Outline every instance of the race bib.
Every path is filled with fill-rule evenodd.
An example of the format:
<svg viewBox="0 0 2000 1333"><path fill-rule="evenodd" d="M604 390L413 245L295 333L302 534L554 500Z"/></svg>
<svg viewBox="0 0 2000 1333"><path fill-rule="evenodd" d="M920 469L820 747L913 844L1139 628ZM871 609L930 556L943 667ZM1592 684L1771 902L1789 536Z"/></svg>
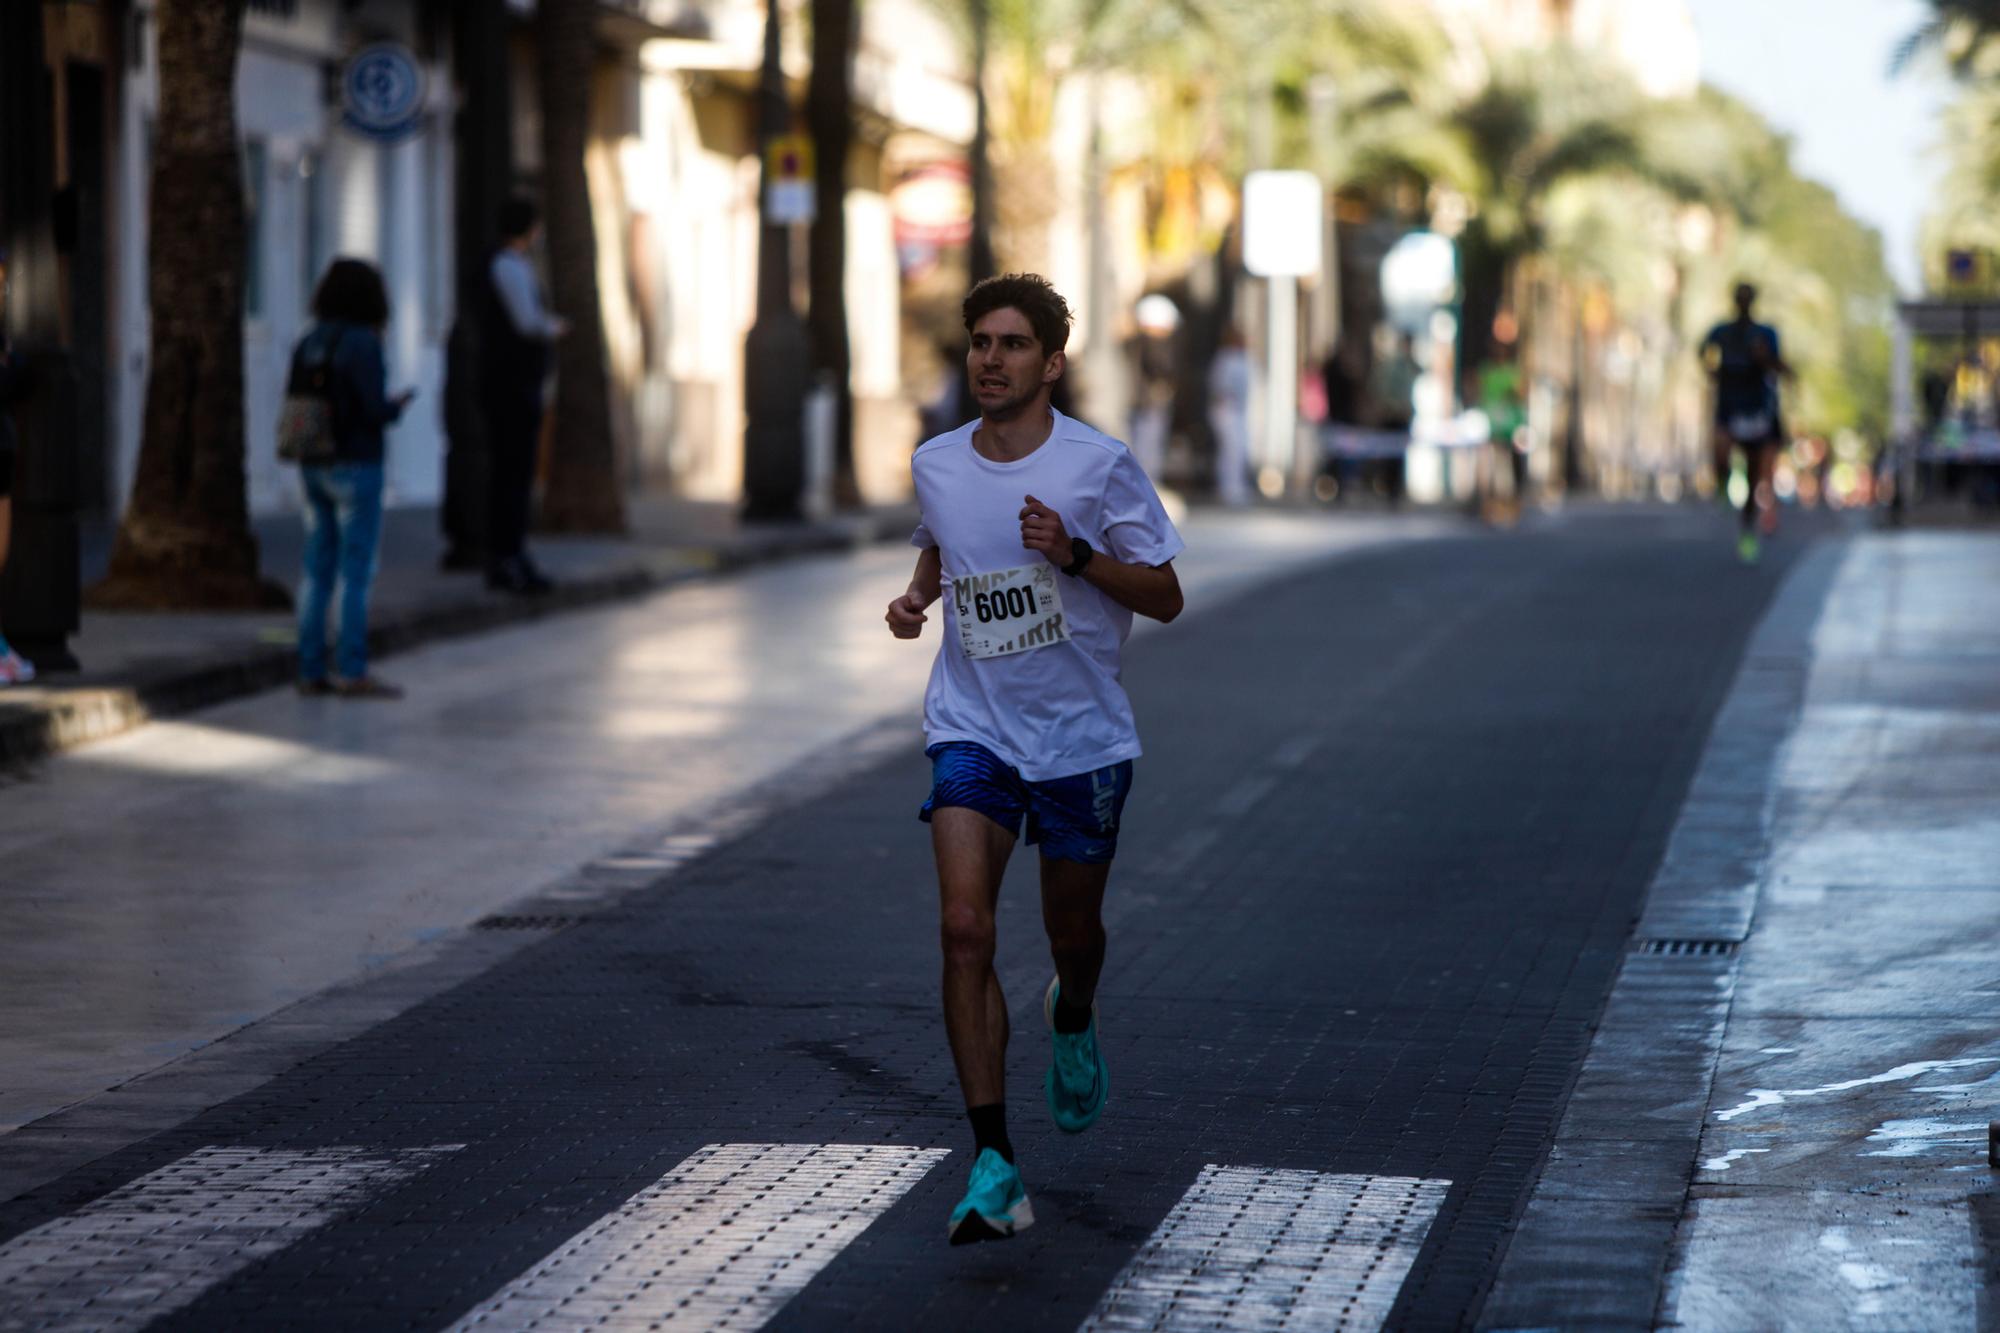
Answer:
<svg viewBox="0 0 2000 1333"><path fill-rule="evenodd" d="M1046 561L1013 569L952 578L951 584L956 620L964 651L970 658L989 658L1025 651L1067 641L1070 636L1057 583L1057 570Z"/></svg>

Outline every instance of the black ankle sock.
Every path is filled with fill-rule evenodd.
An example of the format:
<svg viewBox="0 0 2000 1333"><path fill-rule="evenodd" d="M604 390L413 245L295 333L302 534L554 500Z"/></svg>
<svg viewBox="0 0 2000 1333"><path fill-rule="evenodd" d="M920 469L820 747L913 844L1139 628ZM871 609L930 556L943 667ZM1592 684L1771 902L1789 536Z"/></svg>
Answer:
<svg viewBox="0 0 2000 1333"><path fill-rule="evenodd" d="M1014 1160L1014 1152L1006 1131L1004 1103L997 1102L968 1108L967 1114L975 1137L975 1153L992 1148L1011 1164Z"/></svg>
<svg viewBox="0 0 2000 1333"><path fill-rule="evenodd" d="M1053 1023L1055 1032L1072 1035L1083 1033L1089 1028L1092 1017L1091 1007L1072 1007L1059 993L1054 1010Z"/></svg>

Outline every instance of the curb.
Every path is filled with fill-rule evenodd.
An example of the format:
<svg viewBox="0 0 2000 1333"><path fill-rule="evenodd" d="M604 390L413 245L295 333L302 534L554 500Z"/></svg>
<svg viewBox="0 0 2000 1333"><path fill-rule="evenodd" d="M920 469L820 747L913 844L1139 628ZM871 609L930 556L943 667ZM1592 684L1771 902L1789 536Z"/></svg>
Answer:
<svg viewBox="0 0 2000 1333"><path fill-rule="evenodd" d="M689 561L684 568L646 562L652 551L641 552L633 565L565 581L547 594L531 598L478 596L467 600L440 599L373 617L368 636L371 657L387 656L431 643L635 598L677 586L797 557L842 552L901 537L915 524L913 507L908 521L900 510L848 519L846 529L811 528L763 533L739 546L668 548ZM0 769L19 767L133 729L149 721L176 716L289 683L296 673L296 651L274 645L180 661L158 668L127 684L62 690L46 701L0 719Z"/></svg>
<svg viewBox="0 0 2000 1333"><path fill-rule="evenodd" d="M1740 962L1739 946L1749 936L1768 846L1775 774L1802 711L1820 613L1850 549L1845 541L1818 541L1788 572L1752 635L1703 746L1703 751L1568 1097L1553 1141L1498 1265L1475 1327L1495 1333L1552 1328L1655 1329L1674 1238L1683 1217ZM1641 952L1638 940L1678 946Z"/></svg>

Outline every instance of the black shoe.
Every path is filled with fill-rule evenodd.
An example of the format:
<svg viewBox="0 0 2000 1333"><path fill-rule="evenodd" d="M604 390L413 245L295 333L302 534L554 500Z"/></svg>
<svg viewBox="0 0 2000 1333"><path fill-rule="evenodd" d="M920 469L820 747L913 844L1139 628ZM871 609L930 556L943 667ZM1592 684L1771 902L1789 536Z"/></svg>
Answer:
<svg viewBox="0 0 2000 1333"><path fill-rule="evenodd" d="M331 687L332 693L338 697L350 699L394 700L404 697L402 688L372 675L366 675L356 679L343 679L334 681Z"/></svg>
<svg viewBox="0 0 2000 1333"><path fill-rule="evenodd" d="M547 592L554 586L522 557L515 557L488 568L487 583L489 588L518 595L533 595Z"/></svg>
<svg viewBox="0 0 2000 1333"><path fill-rule="evenodd" d="M524 552L519 558L520 566L524 572L531 592L544 593L554 589L554 581Z"/></svg>

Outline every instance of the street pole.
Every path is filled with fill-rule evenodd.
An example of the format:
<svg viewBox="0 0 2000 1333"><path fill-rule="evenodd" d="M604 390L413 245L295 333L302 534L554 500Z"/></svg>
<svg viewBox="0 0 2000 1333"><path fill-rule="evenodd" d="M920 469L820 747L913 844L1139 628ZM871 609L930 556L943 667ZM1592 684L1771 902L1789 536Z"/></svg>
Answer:
<svg viewBox="0 0 2000 1333"><path fill-rule="evenodd" d="M971 0L974 40L975 131L970 154L971 162L972 223L968 257L969 281L974 284L997 274L997 262L992 243L992 179L990 165L990 137L988 103L985 84L989 51L989 0Z"/></svg>
<svg viewBox="0 0 2000 1333"><path fill-rule="evenodd" d="M1273 500L1300 479L1301 452L1298 447L1299 279L1323 270L1324 187L1318 177L1310 172L1259 170L1245 177L1243 199L1244 267L1266 282L1264 410L1257 472L1259 489Z"/></svg>
<svg viewBox="0 0 2000 1333"><path fill-rule="evenodd" d="M744 454L745 519L798 521L804 480L804 413L812 351L807 327L792 305L789 228L771 220L770 200L775 173L771 145L791 128L781 60L779 0L767 0L760 99L759 142L761 169L757 315L745 343L746 432Z"/></svg>
<svg viewBox="0 0 2000 1333"><path fill-rule="evenodd" d="M1259 486L1272 498L1292 479L1297 439L1298 373L1298 279L1288 274L1267 278L1267 347L1265 463L1259 474Z"/></svg>

